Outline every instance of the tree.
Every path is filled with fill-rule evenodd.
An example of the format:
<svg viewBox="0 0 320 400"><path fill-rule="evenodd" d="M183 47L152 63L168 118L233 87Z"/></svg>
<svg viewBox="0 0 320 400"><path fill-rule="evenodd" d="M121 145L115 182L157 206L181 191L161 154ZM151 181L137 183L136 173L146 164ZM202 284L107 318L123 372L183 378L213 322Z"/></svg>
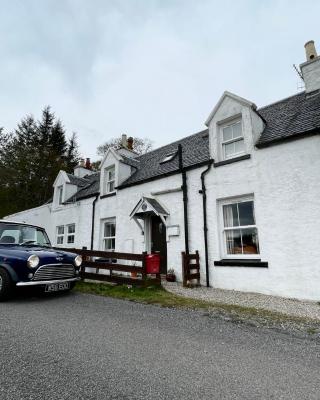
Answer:
<svg viewBox="0 0 320 400"><path fill-rule="evenodd" d="M76 135L72 134L71 139L67 139L65 130L60 120L56 118L50 107L45 107L42 112L42 117L40 121L35 121L34 117L29 115L23 118L13 133L6 135L0 130L0 216L41 205L45 203L52 195L52 186L60 169L72 172L79 159Z"/></svg>
<svg viewBox="0 0 320 400"><path fill-rule="evenodd" d="M147 138L143 138L135 137L133 141L133 151L140 155L144 154L152 150L153 146L153 142L149 139ZM116 149L120 149L122 146L122 141L121 137L117 138L112 138L107 141L103 144L97 147L97 154L101 156L103 156L105 153L110 147Z"/></svg>

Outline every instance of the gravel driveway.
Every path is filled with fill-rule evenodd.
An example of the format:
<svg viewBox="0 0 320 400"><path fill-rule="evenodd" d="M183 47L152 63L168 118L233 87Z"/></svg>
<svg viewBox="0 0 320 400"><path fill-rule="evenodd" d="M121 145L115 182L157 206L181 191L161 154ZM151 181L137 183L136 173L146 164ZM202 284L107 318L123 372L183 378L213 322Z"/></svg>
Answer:
<svg viewBox="0 0 320 400"><path fill-rule="evenodd" d="M235 291L236 290L228 290L213 288L208 288L203 286L191 288L185 288L179 283L171 283L164 281L162 283L166 290L172 293L186 297L219 303L249 307L282 313L289 316L297 317L308 318L320 321L320 302L305 301L255 293Z"/></svg>
<svg viewBox="0 0 320 400"><path fill-rule="evenodd" d="M319 399L320 377L320 343L311 340L298 338L268 330L238 325L211 317L202 312L168 309L78 293L45 298L21 298L0 304L0 400L49 399L124 399L230 399L234 400L283 399Z"/></svg>

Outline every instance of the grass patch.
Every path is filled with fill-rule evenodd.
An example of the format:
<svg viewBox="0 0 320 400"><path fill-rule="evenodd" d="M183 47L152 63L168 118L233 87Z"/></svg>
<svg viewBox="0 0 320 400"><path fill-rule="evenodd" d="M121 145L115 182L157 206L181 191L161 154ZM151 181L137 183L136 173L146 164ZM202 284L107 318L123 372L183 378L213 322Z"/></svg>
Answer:
<svg viewBox="0 0 320 400"><path fill-rule="evenodd" d="M146 304L155 304L163 307L176 308L197 309L210 311L232 317L231 319L243 321L246 320L258 319L266 324L271 323L304 323L311 321L304 318L288 316L284 314L256 308L252 307L246 307L240 306L194 299L176 295L167 291L163 288L158 286L140 287L121 285L110 285L102 283L92 283L80 281L76 285L75 290L79 292L92 294L138 302Z"/></svg>

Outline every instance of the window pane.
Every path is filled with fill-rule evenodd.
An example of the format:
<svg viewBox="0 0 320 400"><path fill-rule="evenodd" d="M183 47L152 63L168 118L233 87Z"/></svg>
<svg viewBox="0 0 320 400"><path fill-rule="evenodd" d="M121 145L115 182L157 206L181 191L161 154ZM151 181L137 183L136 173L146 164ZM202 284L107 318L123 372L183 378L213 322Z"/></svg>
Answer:
<svg viewBox="0 0 320 400"><path fill-rule="evenodd" d="M225 158L227 158L231 156L235 153L235 146L234 142L229 144L224 145L225 154Z"/></svg>
<svg viewBox="0 0 320 400"><path fill-rule="evenodd" d="M107 222L109 223L105 223L104 236L105 237L111 237L115 236L115 224L113 223Z"/></svg>
<svg viewBox="0 0 320 400"><path fill-rule="evenodd" d="M113 166L111 169L110 167L107 171L107 178L109 181L114 179L115 175L115 169Z"/></svg>
<svg viewBox="0 0 320 400"><path fill-rule="evenodd" d="M255 228L250 228L246 229L241 229L242 236L243 250L243 254L259 254L259 246L257 229Z"/></svg>
<svg viewBox="0 0 320 400"><path fill-rule="evenodd" d="M115 248L115 239L106 239L105 238L104 243L105 250L110 251L114 250Z"/></svg>
<svg viewBox="0 0 320 400"><path fill-rule="evenodd" d="M75 233L75 224L71 224L73 225L68 225L68 233Z"/></svg>
<svg viewBox="0 0 320 400"><path fill-rule="evenodd" d="M244 140L242 139L243 140L239 140L234 143L235 145L235 151L236 155L238 153L240 153L244 151Z"/></svg>
<svg viewBox="0 0 320 400"><path fill-rule="evenodd" d="M242 135L242 127L241 122L239 122L237 123L233 125L232 124L233 134L233 138L241 137Z"/></svg>
<svg viewBox="0 0 320 400"><path fill-rule="evenodd" d="M110 192L114 191L114 185L115 187L114 182L115 181L111 181L110 183L109 181L108 188L109 186L108 191Z"/></svg>
<svg viewBox="0 0 320 400"><path fill-rule="evenodd" d="M111 236L110 233L110 225L109 223L105 223L104 228L104 237L108 237Z"/></svg>
<svg viewBox="0 0 320 400"><path fill-rule="evenodd" d="M253 201L246 201L248 202L244 202L238 203L239 211L240 226L253 225L255 225L254 215L253 208Z"/></svg>
<svg viewBox="0 0 320 400"><path fill-rule="evenodd" d="M242 254L241 237L241 233L240 229L236 229L238 230L234 230L226 231L225 234L226 238L226 242L227 254Z"/></svg>
<svg viewBox="0 0 320 400"><path fill-rule="evenodd" d="M111 236L115 236L116 232L115 231L115 224L113 223L109 225L112 227L110 228L111 232Z"/></svg>
<svg viewBox="0 0 320 400"><path fill-rule="evenodd" d="M238 215L237 204L228 204L230 205L225 205L223 206L223 210L224 226L227 227L234 227L239 226Z"/></svg>
<svg viewBox="0 0 320 400"><path fill-rule="evenodd" d="M63 200L63 188L62 186L58 188L59 202L59 204L62 204Z"/></svg>
<svg viewBox="0 0 320 400"><path fill-rule="evenodd" d="M67 242L68 244L73 243L74 243L74 235L68 235Z"/></svg>
<svg viewBox="0 0 320 400"><path fill-rule="evenodd" d="M230 126L226 126L228 127L223 128L223 141L231 140L232 138L232 127Z"/></svg>
<svg viewBox="0 0 320 400"><path fill-rule="evenodd" d="M63 236L59 236L58 238L57 236L57 244L63 244Z"/></svg>
<svg viewBox="0 0 320 400"><path fill-rule="evenodd" d="M64 234L64 226L58 226L57 228L57 232L60 236L60 234Z"/></svg>

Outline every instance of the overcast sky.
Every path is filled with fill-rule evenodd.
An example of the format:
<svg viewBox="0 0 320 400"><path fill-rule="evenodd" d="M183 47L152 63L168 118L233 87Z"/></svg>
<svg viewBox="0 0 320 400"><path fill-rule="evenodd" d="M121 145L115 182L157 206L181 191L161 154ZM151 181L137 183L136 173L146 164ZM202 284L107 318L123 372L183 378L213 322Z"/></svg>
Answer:
<svg viewBox="0 0 320 400"><path fill-rule="evenodd" d="M225 89L229 90L262 106L298 92L299 79L291 64L305 62L304 42L314 39L320 53L320 1L292 1L133 0L0 0L0 125L11 131L23 116L30 113L39 119L42 107L48 104L63 122L68 133L77 132L82 156L96 158L96 147L109 138L125 133L132 136L147 137L153 140L156 147L165 144L203 129L205 120Z"/></svg>

